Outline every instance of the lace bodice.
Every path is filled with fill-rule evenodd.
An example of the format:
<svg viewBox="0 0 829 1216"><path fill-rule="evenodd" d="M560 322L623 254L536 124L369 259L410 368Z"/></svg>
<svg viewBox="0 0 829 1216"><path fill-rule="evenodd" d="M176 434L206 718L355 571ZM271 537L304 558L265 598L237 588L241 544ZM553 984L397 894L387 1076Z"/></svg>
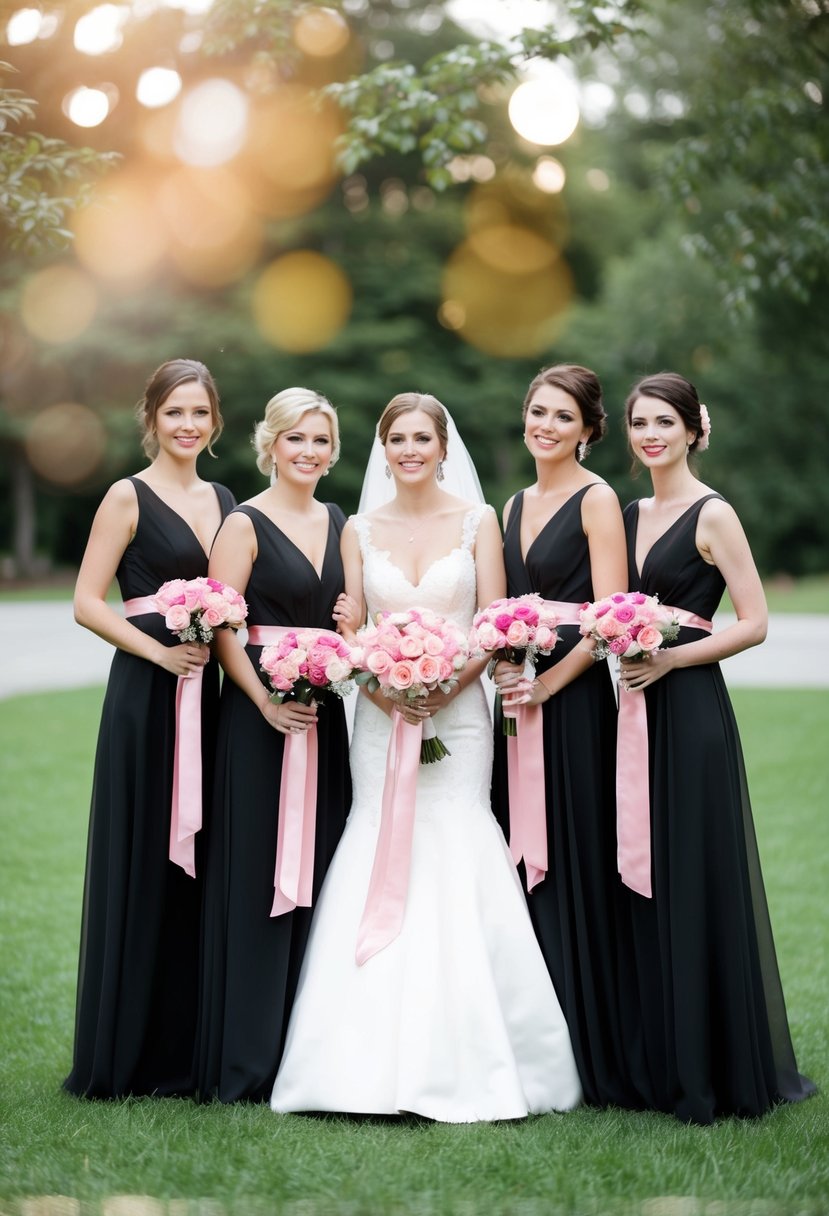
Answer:
<svg viewBox="0 0 829 1216"><path fill-rule="evenodd" d="M460 544L446 554L433 561L417 584L412 584L400 568L392 560L390 551L377 549L371 541L371 523L366 515L353 515L352 520L359 539L363 563L363 584L368 614L373 617L378 611L402 611L414 607L427 608L455 622L465 629L470 628L477 605L477 585L474 546L481 519L491 508L483 503L470 509L464 517Z"/></svg>

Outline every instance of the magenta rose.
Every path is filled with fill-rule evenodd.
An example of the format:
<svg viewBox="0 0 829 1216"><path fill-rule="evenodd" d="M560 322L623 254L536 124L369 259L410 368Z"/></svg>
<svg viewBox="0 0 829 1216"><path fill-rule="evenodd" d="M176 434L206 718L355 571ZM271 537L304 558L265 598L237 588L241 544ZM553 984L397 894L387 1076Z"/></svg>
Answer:
<svg viewBox="0 0 829 1216"><path fill-rule="evenodd" d="M635 619L636 613L634 607L627 603L624 603L617 606L614 611L614 615L617 620L627 624Z"/></svg>

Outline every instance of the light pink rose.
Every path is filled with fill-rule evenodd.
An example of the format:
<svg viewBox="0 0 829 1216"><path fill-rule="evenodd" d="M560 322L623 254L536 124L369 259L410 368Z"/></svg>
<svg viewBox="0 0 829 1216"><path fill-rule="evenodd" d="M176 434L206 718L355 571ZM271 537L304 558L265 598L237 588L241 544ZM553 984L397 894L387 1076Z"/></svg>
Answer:
<svg viewBox="0 0 829 1216"><path fill-rule="evenodd" d="M202 620L203 624L212 629L218 628L226 623L228 616L228 605L223 602L219 605L209 605L202 613Z"/></svg>
<svg viewBox="0 0 829 1216"><path fill-rule="evenodd" d="M639 647L644 651L650 652L659 648L663 640L660 631L652 625L646 625L640 630L636 639Z"/></svg>
<svg viewBox="0 0 829 1216"><path fill-rule="evenodd" d="M414 680L413 669L411 663L407 661L399 661L392 665L387 674L388 683L395 689L400 690L408 689L413 684Z"/></svg>
<svg viewBox="0 0 829 1216"><path fill-rule="evenodd" d="M424 647L425 653L434 657L442 654L444 646L441 638L434 634L429 633L424 640Z"/></svg>
<svg viewBox="0 0 829 1216"><path fill-rule="evenodd" d="M508 645L518 648L522 648L526 647L530 639L530 631L526 623L520 620L514 620L510 625L506 632L506 638Z"/></svg>
<svg viewBox="0 0 829 1216"><path fill-rule="evenodd" d="M415 678L424 684L429 685L436 683L440 678L441 667L440 666L440 659L427 654L419 657L415 666Z"/></svg>
<svg viewBox="0 0 829 1216"><path fill-rule="evenodd" d="M619 637L627 632L627 628L625 624L617 620L614 615L609 614L602 617L597 623L596 630L601 638L608 640Z"/></svg>
<svg viewBox="0 0 829 1216"><path fill-rule="evenodd" d="M369 652L366 658L366 665L369 671L375 675L379 676L389 671L393 665L393 660L389 654L383 649L377 649Z"/></svg>
<svg viewBox="0 0 829 1216"><path fill-rule="evenodd" d="M334 682L339 682L347 679L351 673L351 664L347 659L334 655L328 662L326 668L326 673L329 681Z"/></svg>
<svg viewBox="0 0 829 1216"><path fill-rule="evenodd" d="M549 651L554 648L558 640L557 631L544 625L539 625L536 630L535 637L535 644L540 651Z"/></svg>
<svg viewBox="0 0 829 1216"><path fill-rule="evenodd" d="M406 634L401 638L400 645L400 652L402 657L406 658L415 659L424 654L424 645L421 639L410 634Z"/></svg>
<svg viewBox="0 0 829 1216"><path fill-rule="evenodd" d="M496 629L491 623L483 623L478 627L477 636L479 645L486 651L493 651L500 648L504 645L506 640L501 632Z"/></svg>
<svg viewBox="0 0 829 1216"><path fill-rule="evenodd" d="M165 621L167 628L176 633L180 633L188 628L190 624L190 612L184 604L174 604L167 611L165 615Z"/></svg>
<svg viewBox="0 0 829 1216"><path fill-rule="evenodd" d="M463 661L457 655L455 663L445 658L438 658L438 662L440 666L440 681L444 682L452 678L454 672L464 666Z"/></svg>

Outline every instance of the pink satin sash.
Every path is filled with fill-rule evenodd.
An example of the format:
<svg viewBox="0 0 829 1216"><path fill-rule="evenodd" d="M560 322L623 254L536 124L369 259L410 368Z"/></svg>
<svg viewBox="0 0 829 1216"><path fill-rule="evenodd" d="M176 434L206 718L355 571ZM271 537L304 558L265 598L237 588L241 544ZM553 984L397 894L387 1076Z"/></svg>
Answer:
<svg viewBox="0 0 829 1216"><path fill-rule="evenodd" d="M516 719L516 736L507 736L508 784L510 816L510 851L516 865L524 858L527 892L546 877L548 866L547 814L543 748L543 714L541 705L521 705L509 713ZM556 613L559 625L579 625L580 604L547 600Z"/></svg>
<svg viewBox="0 0 829 1216"><path fill-rule="evenodd" d="M422 723L410 724L399 713L394 712L387 759L379 833L366 901L357 937L356 962L360 966L399 936L404 918L408 889L415 812L417 779L423 730Z"/></svg>
<svg viewBox="0 0 829 1216"><path fill-rule="evenodd" d="M624 884L646 898L652 898L649 750L646 701L643 690L629 691L620 686L617 743L616 794L617 802L617 868ZM681 626L696 628L711 633L713 623L687 611L663 605L666 611L674 615Z"/></svg>
<svg viewBox="0 0 829 1216"><path fill-rule="evenodd" d="M318 739L316 725L306 732L285 735L279 802L273 903L270 916L275 917L294 910L297 906L312 907L317 801L318 767ZM248 627L248 644L260 646L275 645L294 627L253 625Z"/></svg>
<svg viewBox="0 0 829 1216"><path fill-rule="evenodd" d="M169 859L195 878L195 836L202 826L201 700L203 670L189 676L178 676L176 688L175 709L176 720L169 846ZM127 618L158 612L153 596L130 599L123 604Z"/></svg>

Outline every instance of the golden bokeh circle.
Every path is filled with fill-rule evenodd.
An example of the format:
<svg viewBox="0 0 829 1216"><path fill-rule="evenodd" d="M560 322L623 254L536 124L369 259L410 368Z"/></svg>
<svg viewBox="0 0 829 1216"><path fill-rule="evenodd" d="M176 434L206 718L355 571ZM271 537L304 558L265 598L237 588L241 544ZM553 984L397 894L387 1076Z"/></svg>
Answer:
<svg viewBox="0 0 829 1216"><path fill-rule="evenodd" d="M70 402L54 404L40 411L32 421L25 439L25 448L30 464L38 475L56 485L71 486L82 483L93 473L103 459L106 449L106 433L100 418L88 407L79 403Z"/></svg>
<svg viewBox="0 0 829 1216"><path fill-rule="evenodd" d="M98 295L95 285L82 270L68 265L55 265L34 273L24 285L21 301L21 318L29 333L40 340L53 344L62 344L73 340L86 330L97 311Z"/></svg>
<svg viewBox="0 0 829 1216"><path fill-rule="evenodd" d="M320 253L304 250L289 253L273 261L260 275L255 285L252 298L252 312L255 323L266 340L283 350L299 353L314 351L326 346L348 321L352 302L352 288L342 268Z"/></svg>

